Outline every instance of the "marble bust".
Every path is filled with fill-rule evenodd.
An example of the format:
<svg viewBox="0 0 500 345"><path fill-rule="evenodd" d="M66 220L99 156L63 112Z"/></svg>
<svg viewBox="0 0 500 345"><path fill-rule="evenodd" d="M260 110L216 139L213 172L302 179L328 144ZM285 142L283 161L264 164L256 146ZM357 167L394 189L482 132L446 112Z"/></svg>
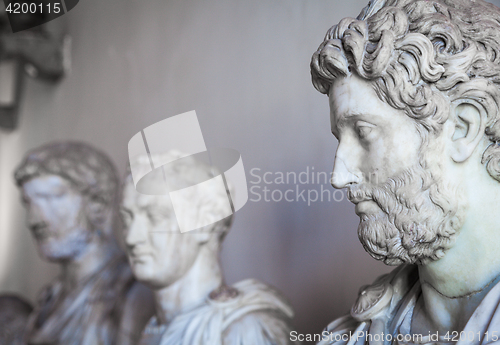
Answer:
<svg viewBox="0 0 500 345"><path fill-rule="evenodd" d="M226 285L219 257L221 244L231 225L231 216L204 227L181 233L171 199L168 193L161 195L140 194L134 186L132 178L129 174L125 182L120 211L125 224L124 235L129 261L136 278L155 291L156 313L144 330L140 345L257 345L290 344L291 319L293 315L291 307L276 290L254 279L243 280L232 286ZM212 178L210 167L189 156L179 160L180 155L171 150L163 161L175 161L152 172L142 183L143 190L157 190L165 180L171 189L186 186ZM185 216L199 219L201 208L209 208L211 212L203 212L211 217L223 211L227 196L225 192L202 188L197 190L197 201L185 194ZM142 168L150 169L149 157L140 156L130 163L135 172Z"/></svg>
<svg viewBox="0 0 500 345"><path fill-rule="evenodd" d="M42 259L58 264L61 268L60 276L42 291L28 323L25 342L30 345L40 344L63 345L69 344L90 345L135 344L144 326L154 311L152 296L148 289L134 279L124 253L120 251L113 235L113 217L119 182L114 166L109 158L102 152L86 144L77 142L56 142L37 148L29 152L15 172L15 179L21 191L23 203L27 212L27 224L31 231ZM142 307L140 312L136 311L138 304Z"/></svg>
<svg viewBox="0 0 500 345"><path fill-rule="evenodd" d="M389 274L362 288L350 314L332 322L324 332L319 344L496 344L500 337L500 265L498 209L500 195L500 9L482 0L373 0L357 18L345 18L327 32L324 41L312 57L311 70L313 83L317 90L329 96L331 129L338 142L332 181L334 188L345 188L359 218L358 234L363 247L373 258L398 267Z"/></svg>

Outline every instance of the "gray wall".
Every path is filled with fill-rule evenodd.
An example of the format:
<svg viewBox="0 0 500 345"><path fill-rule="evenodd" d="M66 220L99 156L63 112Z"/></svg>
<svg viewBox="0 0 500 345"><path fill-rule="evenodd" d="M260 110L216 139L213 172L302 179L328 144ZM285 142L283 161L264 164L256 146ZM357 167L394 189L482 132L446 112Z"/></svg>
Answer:
<svg viewBox="0 0 500 345"><path fill-rule="evenodd" d="M87 141L103 149L113 157L122 174L127 163L127 142L137 131L164 118L196 109L208 147L229 147L241 151L250 187L284 191L297 187L292 183L266 185L250 174L251 169L260 168L259 176L266 172L298 173L305 171L330 172L337 143L330 133L327 98L315 91L310 82L309 61L328 28L346 16L355 17L368 0L221 0L217 1L195 0L151 1L127 0L84 0L71 12L58 20L64 21L73 40L72 72L59 84L53 87L34 80L27 80L18 129L13 132L0 131L0 291L16 291L33 300L38 290L58 273L57 267L40 261L24 223L24 214L11 174L26 150L55 139L77 139ZM391 269L370 258L359 244L356 232L358 220L349 201L327 201L325 192L323 202L251 201L236 215L235 224L225 243L222 261L230 284L248 277L258 278L281 289L295 306L297 327L300 332L317 333L331 320L347 312L354 301L359 287ZM319 184L309 182L298 187L307 191L333 190L327 182ZM334 196L339 200L344 194L338 193Z"/></svg>

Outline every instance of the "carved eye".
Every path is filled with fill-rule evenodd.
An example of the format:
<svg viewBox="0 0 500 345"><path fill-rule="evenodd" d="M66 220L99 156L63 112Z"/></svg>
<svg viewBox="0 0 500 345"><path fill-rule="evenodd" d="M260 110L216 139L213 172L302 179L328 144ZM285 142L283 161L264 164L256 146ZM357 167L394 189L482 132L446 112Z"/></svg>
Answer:
<svg viewBox="0 0 500 345"><path fill-rule="evenodd" d="M26 197L23 196L21 199L21 203L26 207L30 206L31 200Z"/></svg>
<svg viewBox="0 0 500 345"><path fill-rule="evenodd" d="M371 132L373 128L368 126L357 126L358 136L362 139L366 138Z"/></svg>
<svg viewBox="0 0 500 345"><path fill-rule="evenodd" d="M157 208L148 209L147 213L148 217L148 218L152 226L156 226L157 225L166 219L168 219L168 217L164 214L157 209L159 208Z"/></svg>
<svg viewBox="0 0 500 345"><path fill-rule="evenodd" d="M125 211L127 210L120 209L119 213L120 215L120 217L123 223L126 227L130 226L130 225L132 221L132 217L133 219L131 212Z"/></svg>
<svg viewBox="0 0 500 345"><path fill-rule="evenodd" d="M355 125L355 129L359 138L361 139L365 139L372 131L375 126L376 125L371 124L371 123L360 120L361 121L357 121Z"/></svg>

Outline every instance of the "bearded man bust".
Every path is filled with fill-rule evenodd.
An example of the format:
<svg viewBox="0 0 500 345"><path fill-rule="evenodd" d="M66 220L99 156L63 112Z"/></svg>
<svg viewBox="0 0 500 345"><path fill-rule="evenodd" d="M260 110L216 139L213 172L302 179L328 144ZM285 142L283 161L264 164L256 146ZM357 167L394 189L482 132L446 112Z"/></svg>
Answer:
<svg viewBox="0 0 500 345"><path fill-rule="evenodd" d="M331 323L323 334L322 344L490 344L500 340L500 250L500 230L497 207L500 200L500 9L482 0L373 0L356 19L346 18L328 31L324 41L312 57L311 70L314 87L329 97L332 132L339 141L335 159L332 183L335 188L345 188L360 220L358 235L366 251L373 257L389 265L399 265L393 272L377 279L374 284L362 288L350 314Z"/></svg>
<svg viewBox="0 0 500 345"><path fill-rule="evenodd" d="M30 151L19 165L14 174L26 211L27 224L32 232L39 254L46 261L58 264L61 269L60 275L40 292L38 302L27 323L24 343L31 345L124 345L135 344L139 339L142 329L152 314L154 309L151 292L135 280L124 255L114 237L114 231L116 226L114 209L119 185L119 179L111 159L104 153L85 143L69 141L48 143Z"/></svg>

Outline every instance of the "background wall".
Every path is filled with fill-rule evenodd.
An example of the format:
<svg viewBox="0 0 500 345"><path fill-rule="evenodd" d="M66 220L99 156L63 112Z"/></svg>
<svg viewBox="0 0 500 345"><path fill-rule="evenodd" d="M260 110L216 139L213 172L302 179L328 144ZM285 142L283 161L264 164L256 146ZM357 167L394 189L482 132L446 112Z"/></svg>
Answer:
<svg viewBox="0 0 500 345"><path fill-rule="evenodd" d="M33 300L40 288L58 273L57 267L40 261L24 221L24 214L12 177L13 170L27 150L52 140L74 139L88 141L111 155L123 175L127 161L127 143L132 136L143 128L165 118L193 109L197 111L208 147L229 147L239 150L242 155L250 187L255 187L246 206L237 213L233 228L225 243L222 260L229 284L251 276L280 288L296 308L296 327L300 333L318 333L332 320L347 312L354 301L359 287L391 269L370 258L359 244L356 232L358 220L351 205L340 192L334 195L338 201L331 200L333 189L327 181L312 182L312 172L331 172L337 142L330 133L327 98L314 90L310 80L309 61L328 28L346 16L355 17L366 4L367 0L220 0L216 1L196 0L149 1L129 0L84 0L68 14L60 18L73 38L72 71L59 85L49 86L39 81L27 80L18 129L12 132L0 131L0 291L16 291ZM299 186L306 200L265 202L263 187L269 188L268 198L279 199L279 192L297 188L293 180L283 184L256 182L267 171L268 182L278 177L277 172L302 174L302 182L309 175L309 181ZM323 194L323 201L307 202L308 190Z"/></svg>

